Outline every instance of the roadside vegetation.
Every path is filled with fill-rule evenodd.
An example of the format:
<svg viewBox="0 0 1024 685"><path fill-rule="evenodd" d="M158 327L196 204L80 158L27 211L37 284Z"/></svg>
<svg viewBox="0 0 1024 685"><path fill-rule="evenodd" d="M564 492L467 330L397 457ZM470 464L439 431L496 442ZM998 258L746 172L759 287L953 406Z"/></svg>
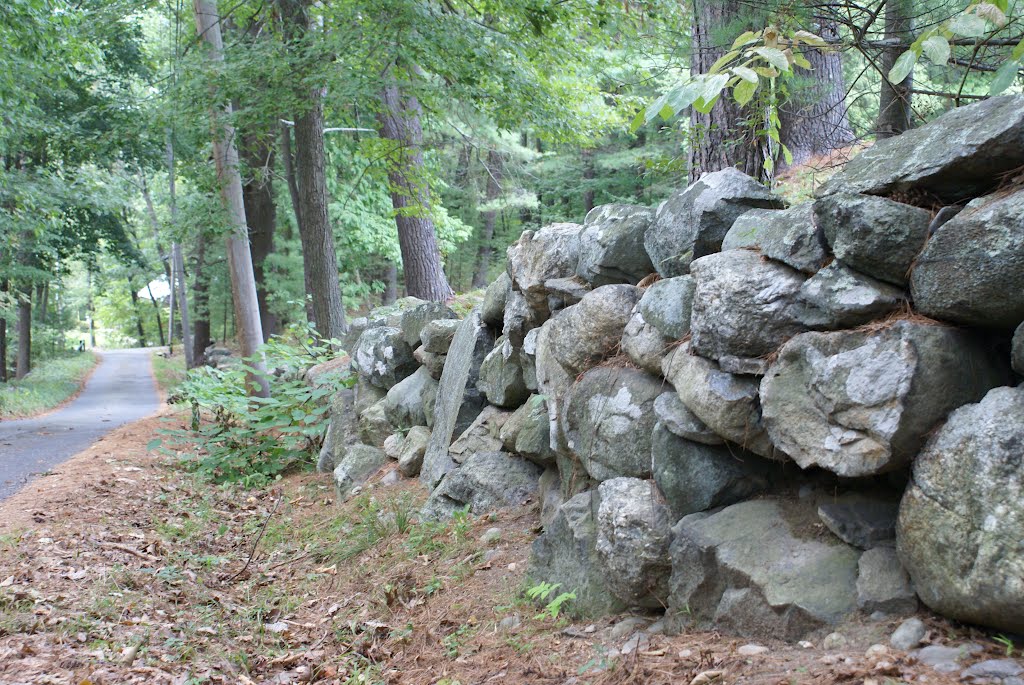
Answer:
<svg viewBox="0 0 1024 685"><path fill-rule="evenodd" d="M168 356L164 353L154 353L152 357L152 364L153 374L161 397L165 399L176 391L181 384L185 381L187 374L184 357L179 350L173 355Z"/></svg>
<svg viewBox="0 0 1024 685"><path fill-rule="evenodd" d="M98 358L93 352L82 352L65 357L50 359L40 365L24 378L0 385L0 419L7 419L31 416L56 408L77 394L98 362Z"/></svg>

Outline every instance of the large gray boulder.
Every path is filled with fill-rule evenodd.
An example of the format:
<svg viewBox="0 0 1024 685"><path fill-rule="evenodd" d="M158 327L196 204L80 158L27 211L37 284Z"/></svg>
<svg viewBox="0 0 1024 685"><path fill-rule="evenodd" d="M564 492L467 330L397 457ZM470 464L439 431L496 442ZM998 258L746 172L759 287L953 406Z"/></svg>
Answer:
<svg viewBox="0 0 1024 685"><path fill-rule="evenodd" d="M443 318L428 322L423 328L420 334L421 349L425 352L442 355L447 353L460 323L459 319Z"/></svg>
<svg viewBox="0 0 1024 685"><path fill-rule="evenodd" d="M446 354L438 354L425 351L422 346L413 351L413 357L426 369L428 373L434 380L439 381L443 372L443 368L446 360Z"/></svg>
<svg viewBox="0 0 1024 685"><path fill-rule="evenodd" d="M790 338L809 329L803 322L807 317L807 307L800 298L800 290L806 279L803 274L785 265L764 259L759 253L746 250L734 250L704 257L693 262L690 269L696 281L691 321L692 347L697 354L716 360L724 356L755 358L769 355Z"/></svg>
<svg viewBox="0 0 1024 685"><path fill-rule="evenodd" d="M774 447L762 423L758 381L755 377L739 375L723 371L716 363L690 353L689 343L678 347L665 359L664 375L676 390L682 403L705 425L716 434L758 455L778 460L785 460L787 456Z"/></svg>
<svg viewBox="0 0 1024 685"><path fill-rule="evenodd" d="M481 318L485 324L499 330L502 328L505 308L512 286L511 278L506 269L487 287L481 307Z"/></svg>
<svg viewBox="0 0 1024 685"><path fill-rule="evenodd" d="M654 211L647 207L619 204L610 204L593 208L586 216L580 238L580 252L576 272L579 277L595 286L619 283L634 284L655 270L644 247L644 237L654 215Z"/></svg>
<svg viewBox="0 0 1024 685"><path fill-rule="evenodd" d="M502 335L515 346L521 346L529 331L539 326L548 318L550 313L546 302L539 308L529 303L524 293L517 290L511 290L508 295L503 316Z"/></svg>
<svg viewBox="0 0 1024 685"><path fill-rule="evenodd" d="M612 593L629 605L656 608L664 607L668 599L668 579L671 572L669 553L672 520L670 512L661 502L657 490L651 481L632 478L615 478L601 483L598 489L600 502L598 506L596 550Z"/></svg>
<svg viewBox="0 0 1024 685"><path fill-rule="evenodd" d="M660 375L663 360L669 351L673 341L666 337L655 327L647 323L637 307L627 323L622 335L621 344L621 349L633 363L643 370L653 375Z"/></svg>
<svg viewBox="0 0 1024 685"><path fill-rule="evenodd" d="M684 190L677 192L659 205L652 224L645 235L644 244L654 267L661 276L670 277L686 274L693 260L720 250L724 237L736 219L751 208L783 208L784 202L752 178L733 168L707 174Z"/></svg>
<svg viewBox="0 0 1024 685"><path fill-rule="evenodd" d="M673 529L669 614L674 623L704 628L719 628L753 639L799 639L813 631L837 624L858 608L856 586L860 552L830 536L817 533L814 497L801 500L767 498L742 502L710 514L698 513L683 518Z"/></svg>
<svg viewBox="0 0 1024 685"><path fill-rule="evenodd" d="M353 357L353 361L360 375L373 385L386 390L413 373L418 365L412 354L412 348L406 341L401 328L387 326L367 328L359 338Z"/></svg>
<svg viewBox="0 0 1024 685"><path fill-rule="evenodd" d="M988 192L1001 174L1024 166L1024 95L994 97L979 103L953 109L935 120L897 136L881 140L855 157L817 191L819 196L841 191L848 191L879 195L911 191L923 191L949 204Z"/></svg>
<svg viewBox="0 0 1024 685"><path fill-rule="evenodd" d="M532 545L527 576L530 583L548 582L559 585L558 592L575 592L576 598L564 607L570 616L597 617L623 611L628 605L609 591L607 574L602 565L596 549L597 535L597 517L599 498L596 489L575 495L560 506L553 519Z"/></svg>
<svg viewBox="0 0 1024 685"><path fill-rule="evenodd" d="M359 441L357 417L354 406L354 391L350 389L342 389L332 397L328 425L318 458L317 469L318 473L331 473L340 462L346 448L350 445Z"/></svg>
<svg viewBox="0 0 1024 685"><path fill-rule="evenodd" d="M494 349L486 356L481 366L477 386L491 404L508 409L515 409L528 398L530 393L525 384L519 351L505 338L499 338L496 342Z"/></svg>
<svg viewBox="0 0 1024 685"><path fill-rule="evenodd" d="M925 441L927 434L954 408L980 399L986 391L1006 381L1005 362L994 357L984 343L970 333L944 326L901 320L880 329L825 333L806 333L785 344L762 382L760 390L764 424L773 443L803 467L818 466L842 476L859 477L895 470L908 465Z"/></svg>
<svg viewBox="0 0 1024 685"><path fill-rule="evenodd" d="M527 460L502 452L481 452L472 455L458 468L446 474L428 498L420 513L425 519L438 520L450 517L458 510L468 508L469 512L478 515L485 514L498 509L519 506L536 497L542 469Z"/></svg>
<svg viewBox="0 0 1024 685"><path fill-rule="evenodd" d="M362 374L357 374L356 384L353 389L354 393L354 407L357 414L358 414L386 397L387 389L378 387L372 384Z"/></svg>
<svg viewBox="0 0 1024 685"><path fill-rule="evenodd" d="M547 280L571 277L575 275L580 253L580 233L584 228L578 224L560 223L546 226L536 231L525 230L517 241L508 248L508 272L512 280L512 288L523 293L529 304L536 309L546 309L549 292L545 285Z"/></svg>
<svg viewBox="0 0 1024 685"><path fill-rule="evenodd" d="M358 414L358 428L360 440L367 445L381 448L386 440L392 433L394 428L387 419L386 399L382 399L364 410Z"/></svg>
<svg viewBox="0 0 1024 685"><path fill-rule="evenodd" d="M821 229L814 220L811 202L783 210L753 209L738 217L726 235L722 247L723 251L741 248L757 248L763 255L811 275L821 268L828 256L828 248Z"/></svg>
<svg viewBox="0 0 1024 685"><path fill-rule="evenodd" d="M1012 368L1017 374L1024 375L1024 322L1016 330L1012 339L1012 350L1011 354Z"/></svg>
<svg viewBox="0 0 1024 685"><path fill-rule="evenodd" d="M722 445L726 440L712 430L691 411L686 406L680 398L678 392L671 390L667 390L656 399L653 406L659 423L671 433L694 442L710 445Z"/></svg>
<svg viewBox="0 0 1024 685"><path fill-rule="evenodd" d="M898 554L912 578L921 600L936 612L954 619L1010 632L1024 633L1024 494L1024 474L1021 457L1024 440L1024 387L997 387L978 402L955 410L914 462L913 477L901 504L897 533Z"/></svg>
<svg viewBox="0 0 1024 685"><path fill-rule="evenodd" d="M916 308L922 313L932 317L970 325L994 327L1012 330L1024 320L1024 189L1008 195L998 194L976 200L935 232L915 264L911 281L911 288Z"/></svg>
<svg viewBox="0 0 1024 685"><path fill-rule="evenodd" d="M911 267L928 239L931 213L923 209L881 197L851 193L836 193L817 200L814 204L815 217L836 257L855 270L883 281L902 286L907 283Z"/></svg>
<svg viewBox="0 0 1024 685"><path fill-rule="evenodd" d="M618 346L626 325L641 294L640 289L630 285L606 285L591 291L577 304L564 310L550 320L551 331L547 338L551 354L568 372L574 376L592 367L610 355Z"/></svg>
<svg viewBox="0 0 1024 685"><path fill-rule="evenodd" d="M647 287L639 303L640 312L647 323L653 326L669 340L680 340L690 332L691 313L696 283L690 275L661 279Z"/></svg>
<svg viewBox="0 0 1024 685"><path fill-rule="evenodd" d="M423 426L413 426L402 440L399 446L398 463L399 471L404 475L411 478L419 474L430 437L430 430Z"/></svg>
<svg viewBox="0 0 1024 685"><path fill-rule="evenodd" d="M691 441L674 434L659 422L652 434L652 463L654 480L672 513L672 520L676 521L689 514L735 503L767 489L770 483L770 463L736 447L707 445Z"/></svg>
<svg viewBox="0 0 1024 685"><path fill-rule="evenodd" d="M412 375L396 384L388 391L385 401L385 414L391 426L397 429L405 429L414 426L427 426L423 403L424 394L435 393L439 383L433 379L426 367L420 367Z"/></svg>
<svg viewBox="0 0 1024 685"><path fill-rule="evenodd" d="M502 450L503 444L500 438L500 431L512 413L492 406L488 406L483 409L470 426L453 441L449 448L449 455L458 464L465 462L469 457L478 452L496 452Z"/></svg>
<svg viewBox="0 0 1024 685"><path fill-rule="evenodd" d="M545 398L540 395L532 395L502 426L499 436L506 450L520 455L544 467L551 467L555 465L555 454L550 445L550 422Z"/></svg>
<svg viewBox="0 0 1024 685"><path fill-rule="evenodd" d="M663 381L639 370L631 368L598 367L584 374L568 393L562 418L569 449L577 457L591 477L599 481L624 476L648 479L651 475L651 435L656 419L653 409L654 400L665 390Z"/></svg>
<svg viewBox="0 0 1024 685"><path fill-rule="evenodd" d="M869 614L880 611L890 615L903 615L916 613L918 606L918 600L909 576L899 560L895 547L881 546L867 550L860 556L857 582L858 606L862 611Z"/></svg>
<svg viewBox="0 0 1024 685"><path fill-rule="evenodd" d="M398 301L392 306L399 309L399 321L398 326L402 331L403 338L410 348L416 348L421 343L421 334L426 325L435 320L458 319L457 314L447 305L441 302L429 302L410 297Z"/></svg>
<svg viewBox="0 0 1024 685"><path fill-rule="evenodd" d="M900 288L864 275L836 260L809 278L801 287L799 297L809 306L808 315L803 321L814 328L829 329L851 328L873 321L897 310L906 302L906 293Z"/></svg>
<svg viewBox="0 0 1024 685"><path fill-rule="evenodd" d="M889 493L876 486L873 492L849 492L830 499L819 506L818 511L819 518L830 531L845 542L860 549L867 550L880 545L895 545L896 523L901 493Z"/></svg>
<svg viewBox="0 0 1024 685"><path fill-rule="evenodd" d="M368 445L356 444L348 447L333 474L337 503L343 502L354 494L358 488L387 463L387 458L383 450Z"/></svg>
<svg viewBox="0 0 1024 685"><path fill-rule="evenodd" d="M490 334L482 323L479 311L475 308L460 324L449 349L441 379L432 405L424 408L433 418L431 422L432 433L420 475L421 481L433 488L454 465L448 450L456 427L470 423L483 407L483 402L476 385L480 367L484 357L491 348L493 342Z"/></svg>

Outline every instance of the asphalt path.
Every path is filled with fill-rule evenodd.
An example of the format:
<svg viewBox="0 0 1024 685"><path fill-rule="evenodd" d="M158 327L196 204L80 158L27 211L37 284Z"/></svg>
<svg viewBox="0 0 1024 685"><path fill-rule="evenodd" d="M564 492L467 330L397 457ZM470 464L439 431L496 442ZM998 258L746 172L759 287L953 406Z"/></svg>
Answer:
<svg viewBox="0 0 1024 685"><path fill-rule="evenodd" d="M0 501L12 495L32 479L51 470L72 456L84 450L115 428L150 415L158 409L160 402L151 371L151 348L103 351L100 362L80 395L72 402L57 411L35 418L0 421Z"/></svg>

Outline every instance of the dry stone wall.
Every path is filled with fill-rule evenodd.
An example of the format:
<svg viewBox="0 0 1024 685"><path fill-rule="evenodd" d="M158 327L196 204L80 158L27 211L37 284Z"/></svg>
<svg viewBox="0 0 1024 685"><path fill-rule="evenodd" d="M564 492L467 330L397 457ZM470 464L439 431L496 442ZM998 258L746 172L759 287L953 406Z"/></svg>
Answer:
<svg viewBox="0 0 1024 685"><path fill-rule="evenodd" d="M319 468L334 473L340 497L350 496L389 456L431 490L423 517L536 503L545 529L534 545L529 576L578 593L568 610L591 615L630 608L665 609L670 626L712 627L747 636L801 638L864 612L911 613L920 601L946 616L1006 631L1024 631L1024 330L1024 96L1006 96L958 109L917 130L875 144L829 181L813 201L793 207L735 169L717 172L676 193L655 210L625 205L598 207L580 224L562 223L525 233L508 251L507 268L487 290L480 306L459 322L446 306L409 299L355 323L347 341L359 380L354 391L339 395Z"/></svg>

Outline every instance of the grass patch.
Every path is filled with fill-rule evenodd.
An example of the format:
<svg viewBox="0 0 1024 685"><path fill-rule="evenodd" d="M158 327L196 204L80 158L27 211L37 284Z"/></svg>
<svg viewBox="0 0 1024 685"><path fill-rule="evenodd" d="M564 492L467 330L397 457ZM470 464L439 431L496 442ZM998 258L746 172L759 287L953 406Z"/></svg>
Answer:
<svg viewBox="0 0 1024 685"><path fill-rule="evenodd" d="M158 354L152 355L152 363L153 373L160 392L165 397L174 392L185 379L187 374L186 366L183 354L179 352L169 357Z"/></svg>
<svg viewBox="0 0 1024 685"><path fill-rule="evenodd" d="M67 357L48 360L42 363L30 372L25 378L0 385L0 418L14 418L34 415L54 408L70 398L79 390L86 378L98 362L98 358L91 352L83 352Z"/></svg>

